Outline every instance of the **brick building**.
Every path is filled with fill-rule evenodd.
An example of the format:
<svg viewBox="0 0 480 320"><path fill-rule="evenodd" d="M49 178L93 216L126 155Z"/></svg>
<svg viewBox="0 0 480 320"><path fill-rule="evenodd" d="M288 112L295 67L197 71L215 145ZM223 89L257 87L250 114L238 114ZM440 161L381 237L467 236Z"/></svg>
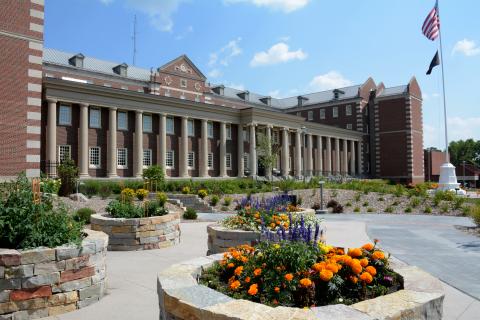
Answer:
<svg viewBox="0 0 480 320"><path fill-rule="evenodd" d="M11 1L0 2L1 14L20 17L15 20L18 31L7 33L7 25L1 25L0 38L2 46L12 53L9 60L2 56L1 66L15 82L7 81L10 91L1 90L0 99L16 116L1 118L4 136L11 137L11 142L3 140L0 145L6 150L16 144L18 151L1 153L0 176L10 176L26 169L30 176L39 175L39 169L54 174L54 164L71 157L78 165L81 177L139 177L145 167L155 164L163 165L168 177L229 177L249 175L254 176L275 174L294 177L343 174L385 178L403 182L423 182L423 164L421 92L414 77L404 86L386 88L382 83L376 84L371 78L359 85L280 99L218 85L211 85L203 74L187 56L183 55L157 68L143 69L120 62L104 61L78 53L68 53L53 49L42 50L41 14L43 0L24 1L21 10ZM273 168L261 168L256 140L265 136L278 147L279 157ZM23 58L24 70L10 70L11 61Z"/></svg>

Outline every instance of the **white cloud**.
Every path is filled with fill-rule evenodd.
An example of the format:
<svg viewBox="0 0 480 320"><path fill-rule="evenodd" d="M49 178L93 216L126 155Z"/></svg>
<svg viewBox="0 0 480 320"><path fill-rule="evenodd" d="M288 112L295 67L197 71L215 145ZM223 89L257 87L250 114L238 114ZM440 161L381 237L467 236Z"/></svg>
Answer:
<svg viewBox="0 0 480 320"><path fill-rule="evenodd" d="M230 83L228 82L224 84L226 85L224 86L239 90L243 91L245 90L245 86L242 84Z"/></svg>
<svg viewBox="0 0 480 320"><path fill-rule="evenodd" d="M182 33L178 34L175 38L175 40L181 40L188 36L188 34L192 33L194 31L193 26L191 26L191 25L187 27Z"/></svg>
<svg viewBox="0 0 480 320"><path fill-rule="evenodd" d="M448 129L448 137L450 142L453 141L471 139L480 140L480 117L460 117L450 117L447 119ZM444 126L434 126L424 123L423 127L424 145L425 148L433 146L443 149L445 148L444 133Z"/></svg>
<svg viewBox="0 0 480 320"><path fill-rule="evenodd" d="M291 60L303 60L307 58L307 54L302 51L302 49L298 49L297 51L289 51L289 47L285 42L281 42L274 45L266 51L256 53L250 62L250 65L254 67L259 66L270 65L287 62Z"/></svg>
<svg viewBox="0 0 480 320"><path fill-rule="evenodd" d="M454 54L458 52L463 54L466 56L474 56L480 54L480 49L475 42L475 41L467 39L463 39L463 40L458 41L455 45L453 49L452 54Z"/></svg>
<svg viewBox="0 0 480 320"><path fill-rule="evenodd" d="M436 147L444 148L444 144L442 147L440 141L443 136L444 135L440 135L437 131L437 127L429 125L430 124L424 124L423 127L423 148Z"/></svg>
<svg viewBox="0 0 480 320"><path fill-rule="evenodd" d="M320 91L327 90L344 87L352 85L352 82L337 71L331 71L325 74L316 76L311 80L309 86L311 90Z"/></svg>
<svg viewBox="0 0 480 320"><path fill-rule="evenodd" d="M224 0L224 3L228 4L241 3L249 3L254 5L258 7L266 7L275 10L279 10L288 13L295 11L304 7L311 1L309 0Z"/></svg>
<svg viewBox="0 0 480 320"><path fill-rule="evenodd" d="M210 53L209 57L208 66L212 68L208 73L210 77L215 78L220 77L223 73L221 69L229 66L229 65L234 58L242 53L242 48L240 47L240 43L243 38L239 37L230 41L220 49L214 52Z"/></svg>
<svg viewBox="0 0 480 320"><path fill-rule="evenodd" d="M209 77L212 78L217 78L222 76L223 74L221 70L217 69L212 69L208 74Z"/></svg>

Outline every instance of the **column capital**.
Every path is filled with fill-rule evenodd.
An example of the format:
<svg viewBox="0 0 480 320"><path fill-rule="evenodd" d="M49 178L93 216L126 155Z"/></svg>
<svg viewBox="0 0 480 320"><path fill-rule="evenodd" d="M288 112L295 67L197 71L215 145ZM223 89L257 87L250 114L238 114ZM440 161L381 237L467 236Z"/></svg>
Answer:
<svg viewBox="0 0 480 320"><path fill-rule="evenodd" d="M290 129L285 127L281 128L282 131L288 131L286 132L290 131Z"/></svg>
<svg viewBox="0 0 480 320"><path fill-rule="evenodd" d="M271 124L267 124L266 127L270 129L273 129L273 125Z"/></svg>
<svg viewBox="0 0 480 320"><path fill-rule="evenodd" d="M138 114L143 114L143 110L135 110L135 113Z"/></svg>
<svg viewBox="0 0 480 320"><path fill-rule="evenodd" d="M85 107L89 107L90 104L83 102L78 102L79 105Z"/></svg>
<svg viewBox="0 0 480 320"><path fill-rule="evenodd" d="M48 103L56 103L59 101L57 99L49 98L46 99Z"/></svg>
<svg viewBox="0 0 480 320"><path fill-rule="evenodd" d="M116 111L119 109L116 107L111 106L107 108L109 108L109 110Z"/></svg>

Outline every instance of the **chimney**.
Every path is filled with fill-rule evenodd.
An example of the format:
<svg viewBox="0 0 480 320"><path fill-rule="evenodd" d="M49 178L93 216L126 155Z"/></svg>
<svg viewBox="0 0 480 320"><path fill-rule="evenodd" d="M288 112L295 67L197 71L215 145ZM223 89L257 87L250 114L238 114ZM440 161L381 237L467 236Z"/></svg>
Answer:
<svg viewBox="0 0 480 320"><path fill-rule="evenodd" d="M267 97L260 98L260 101L266 105L269 106L271 106L271 97L269 96Z"/></svg>
<svg viewBox="0 0 480 320"><path fill-rule="evenodd" d="M337 89L334 89L333 92L334 96L334 100L335 100L339 99L342 94L345 94L345 92L341 90Z"/></svg>
<svg viewBox="0 0 480 320"><path fill-rule="evenodd" d="M83 68L84 62L84 55L80 53L77 54L71 57L68 61L70 65L80 68Z"/></svg>
<svg viewBox="0 0 480 320"><path fill-rule="evenodd" d="M122 63L122 64L116 66L112 68L113 72L121 76L127 76L127 71L128 65L126 63Z"/></svg>
<svg viewBox="0 0 480 320"><path fill-rule="evenodd" d="M304 105L304 101L308 101L309 99L305 97L301 96L298 96L297 98L298 102L297 105L298 107L302 107Z"/></svg>
<svg viewBox="0 0 480 320"><path fill-rule="evenodd" d="M244 91L242 92L237 94L237 96L241 98L243 100L247 102L249 101L249 91Z"/></svg>

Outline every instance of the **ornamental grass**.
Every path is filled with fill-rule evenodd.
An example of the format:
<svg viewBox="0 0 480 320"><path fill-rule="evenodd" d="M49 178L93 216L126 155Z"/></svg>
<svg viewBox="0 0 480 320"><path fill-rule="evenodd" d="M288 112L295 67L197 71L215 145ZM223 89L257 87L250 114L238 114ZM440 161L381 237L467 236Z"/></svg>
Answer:
<svg viewBox="0 0 480 320"><path fill-rule="evenodd" d="M359 248L353 248L346 251L342 248L328 246L318 242L294 241L282 241L278 242L264 241L255 246L243 245L230 249L224 254L223 259L217 262L203 273L200 279L200 283L236 299L244 299L271 306L297 307L301 308L343 303L348 305L361 301L394 292L403 288L403 278L389 268L389 256L377 247L377 242L366 244Z"/></svg>

